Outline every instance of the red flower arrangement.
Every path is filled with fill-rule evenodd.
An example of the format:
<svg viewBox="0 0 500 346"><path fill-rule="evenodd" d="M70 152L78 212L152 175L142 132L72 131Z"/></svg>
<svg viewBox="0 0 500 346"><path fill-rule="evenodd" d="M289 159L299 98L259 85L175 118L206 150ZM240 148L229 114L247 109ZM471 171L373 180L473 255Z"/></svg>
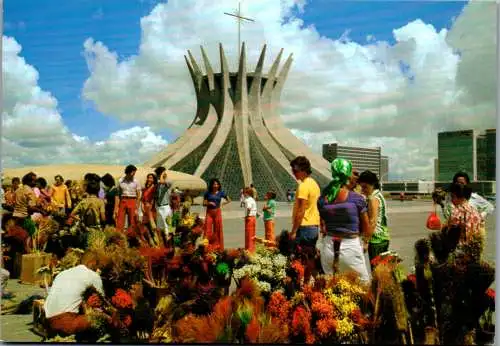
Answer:
<svg viewBox="0 0 500 346"><path fill-rule="evenodd" d="M335 319L333 318L325 318L317 321L316 326L317 333L321 338L325 338L335 331L337 327L337 323Z"/></svg>
<svg viewBox="0 0 500 346"><path fill-rule="evenodd" d="M324 296L322 293L316 292L313 294L311 307L313 312L314 313L322 319L330 319L334 317L334 311L333 307Z"/></svg>
<svg viewBox="0 0 500 346"><path fill-rule="evenodd" d="M304 266L297 260L296 260L291 263L291 267L295 272L297 275L299 280L302 280L304 277Z"/></svg>
<svg viewBox="0 0 500 346"><path fill-rule="evenodd" d="M220 245L218 244L210 244L205 248L205 252L207 253L211 253L216 252L220 250Z"/></svg>
<svg viewBox="0 0 500 346"><path fill-rule="evenodd" d="M299 306L294 311L292 317L292 321L291 325L292 331L292 335L297 336L303 335L307 338L308 336L312 336L311 325L311 319L312 317L310 312L303 307ZM314 340L314 335L313 338Z"/></svg>
<svg viewBox="0 0 500 346"><path fill-rule="evenodd" d="M358 308L357 308L353 310L350 315L351 320L357 325L363 327L364 327L369 324L370 321L366 318L363 315L360 309Z"/></svg>
<svg viewBox="0 0 500 346"><path fill-rule="evenodd" d="M114 306L119 309L129 309L133 308L133 300L132 298L125 290L121 289L117 289L115 294L112 298L111 301Z"/></svg>
<svg viewBox="0 0 500 346"><path fill-rule="evenodd" d="M488 288L486 292L487 296L492 299L495 300L496 292L492 288Z"/></svg>
<svg viewBox="0 0 500 346"><path fill-rule="evenodd" d="M88 298L87 303L87 305L92 308L98 308L102 307L102 303L103 303L101 298L98 294L94 293Z"/></svg>
<svg viewBox="0 0 500 346"><path fill-rule="evenodd" d="M128 328L132 323L132 317L129 315L125 315L122 320L123 324Z"/></svg>
<svg viewBox="0 0 500 346"><path fill-rule="evenodd" d="M279 291L276 291L271 294L268 305L267 310L270 315L275 318L282 322L283 324L288 325L289 321L290 305L285 296Z"/></svg>
<svg viewBox="0 0 500 346"><path fill-rule="evenodd" d="M407 280L411 282L415 285L416 285L416 275L414 274L410 274L407 276Z"/></svg>

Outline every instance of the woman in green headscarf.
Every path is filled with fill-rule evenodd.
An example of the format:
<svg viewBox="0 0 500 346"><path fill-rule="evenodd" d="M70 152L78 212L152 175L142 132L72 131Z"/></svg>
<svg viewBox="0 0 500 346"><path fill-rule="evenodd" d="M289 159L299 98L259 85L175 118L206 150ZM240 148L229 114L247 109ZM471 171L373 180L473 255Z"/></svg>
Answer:
<svg viewBox="0 0 500 346"><path fill-rule="evenodd" d="M367 240L370 236L370 231L366 200L359 194L349 190L347 186L352 172L352 164L347 160L338 158L331 162L332 180L323 191L318 207L321 219L321 230L324 236L321 250L321 262L325 274L332 274L333 272L354 271L360 275L360 280L367 283L370 279L360 238L361 234Z"/></svg>

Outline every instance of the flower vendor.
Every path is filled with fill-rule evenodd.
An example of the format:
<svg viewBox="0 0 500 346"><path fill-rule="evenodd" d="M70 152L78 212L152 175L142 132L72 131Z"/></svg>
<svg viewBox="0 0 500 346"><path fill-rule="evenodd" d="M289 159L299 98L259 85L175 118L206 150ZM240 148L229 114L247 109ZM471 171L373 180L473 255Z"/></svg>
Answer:
<svg viewBox="0 0 500 346"><path fill-rule="evenodd" d="M70 335L83 332L91 328L91 324L85 315L80 313L81 306L83 302L83 294L89 286L93 286L100 294L104 295L103 284L99 274L99 270L104 264L96 251L87 251L84 255L80 265L63 271L56 276L44 305L45 315L47 319L50 331L56 333L63 335Z"/></svg>
<svg viewBox="0 0 500 346"><path fill-rule="evenodd" d="M341 271L352 270L359 274L361 281L368 282L370 278L365 260L364 252L360 240L360 236L369 237L371 233L368 217L366 200L359 194L349 190L347 186L352 172L352 164L348 160L337 158L331 164L332 180L324 190L318 204L322 221L323 242L321 250L321 262L323 270L327 274L332 274L335 268Z"/></svg>
<svg viewBox="0 0 500 346"><path fill-rule="evenodd" d="M248 187L244 189L245 200L244 198L245 210L245 249L251 252L255 252L255 243L256 225L257 205L255 200L252 195L253 195L252 189Z"/></svg>

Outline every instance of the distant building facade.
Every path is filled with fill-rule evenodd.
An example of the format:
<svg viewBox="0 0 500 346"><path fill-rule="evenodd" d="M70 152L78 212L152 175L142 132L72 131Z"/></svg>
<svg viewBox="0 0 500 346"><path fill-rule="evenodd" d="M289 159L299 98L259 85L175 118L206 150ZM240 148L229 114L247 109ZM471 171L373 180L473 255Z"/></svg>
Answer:
<svg viewBox="0 0 500 346"><path fill-rule="evenodd" d="M496 129L490 129L482 133L476 130L469 130L442 132L438 134L438 150L437 181L450 181L455 173L459 171L465 171L473 181L491 181L495 180L496 160Z"/></svg>
<svg viewBox="0 0 500 346"><path fill-rule="evenodd" d="M438 180L439 176L439 159L435 158L434 161L434 178L432 178L436 181Z"/></svg>
<svg viewBox="0 0 500 346"><path fill-rule="evenodd" d="M332 143L330 144L323 144L322 149L323 158L330 162L337 158L343 158L351 161L353 168L361 172L369 170L376 174L379 178L381 175L381 148L367 148L357 147L341 146L336 143Z"/></svg>
<svg viewBox="0 0 500 346"><path fill-rule="evenodd" d="M389 157L387 156L381 156L380 167L380 175L379 180L384 182L389 181Z"/></svg>

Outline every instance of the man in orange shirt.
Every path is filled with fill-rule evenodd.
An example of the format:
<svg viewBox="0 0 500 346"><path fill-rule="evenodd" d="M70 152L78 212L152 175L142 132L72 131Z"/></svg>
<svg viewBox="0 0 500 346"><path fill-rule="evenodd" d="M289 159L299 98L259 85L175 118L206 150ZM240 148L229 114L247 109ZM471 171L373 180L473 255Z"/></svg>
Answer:
<svg viewBox="0 0 500 346"><path fill-rule="evenodd" d="M56 207L60 210L65 213L69 209L71 209L72 205L71 197L69 191L67 187L64 183L64 179L60 174L55 177L55 184L51 186L52 193L51 197Z"/></svg>

